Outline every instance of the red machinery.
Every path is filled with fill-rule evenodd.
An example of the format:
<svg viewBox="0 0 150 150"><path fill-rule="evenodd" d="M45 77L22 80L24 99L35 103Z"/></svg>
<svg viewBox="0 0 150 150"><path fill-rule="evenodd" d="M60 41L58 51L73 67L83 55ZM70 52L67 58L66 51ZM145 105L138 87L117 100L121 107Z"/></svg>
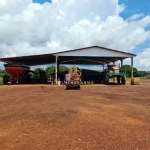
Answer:
<svg viewBox="0 0 150 150"><path fill-rule="evenodd" d="M6 72L9 74L9 78L5 79L7 78L4 79L4 84L7 84L8 82L15 83L19 81L19 79L25 75L25 73L29 71L29 67L25 65L12 63L8 63L10 64L4 64Z"/></svg>
<svg viewBox="0 0 150 150"><path fill-rule="evenodd" d="M77 70L79 69L75 66L73 66L69 68L68 74L65 74L65 77L64 84L66 87L66 89L70 89L71 88L76 89L80 89L81 80L80 76L81 78L81 74L80 70Z"/></svg>

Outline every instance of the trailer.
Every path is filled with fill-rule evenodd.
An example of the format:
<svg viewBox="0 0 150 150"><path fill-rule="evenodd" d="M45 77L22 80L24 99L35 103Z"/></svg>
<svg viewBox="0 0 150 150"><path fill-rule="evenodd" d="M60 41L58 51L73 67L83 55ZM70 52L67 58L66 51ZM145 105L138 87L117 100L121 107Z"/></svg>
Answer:
<svg viewBox="0 0 150 150"><path fill-rule="evenodd" d="M31 70L30 71L30 67L22 64L16 63L7 63L9 64L4 64L5 69L7 73L3 78L3 83L6 84L17 84L15 83L22 84L31 84L40 83L42 84L47 83L47 79L45 71L41 70L38 73Z"/></svg>
<svg viewBox="0 0 150 150"><path fill-rule="evenodd" d="M5 69L8 74L3 77L3 82L4 84L8 84L8 82L12 84L13 83L17 83L21 81L23 77L28 72L30 67L22 64L14 63L7 63L9 64L4 64Z"/></svg>

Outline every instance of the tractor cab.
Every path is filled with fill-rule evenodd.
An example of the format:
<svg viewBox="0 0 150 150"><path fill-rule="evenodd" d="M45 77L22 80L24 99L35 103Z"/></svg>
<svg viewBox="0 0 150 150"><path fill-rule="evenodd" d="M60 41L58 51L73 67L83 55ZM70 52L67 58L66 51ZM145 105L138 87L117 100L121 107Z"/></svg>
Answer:
<svg viewBox="0 0 150 150"><path fill-rule="evenodd" d="M116 73L117 74L118 73L119 75L119 68L115 65L108 65L108 69L110 73Z"/></svg>

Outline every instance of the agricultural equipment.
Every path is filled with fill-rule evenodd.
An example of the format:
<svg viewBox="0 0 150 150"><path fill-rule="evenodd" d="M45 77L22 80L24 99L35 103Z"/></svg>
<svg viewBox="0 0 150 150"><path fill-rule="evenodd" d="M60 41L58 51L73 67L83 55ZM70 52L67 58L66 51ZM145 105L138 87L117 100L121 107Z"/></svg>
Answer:
<svg viewBox="0 0 150 150"><path fill-rule="evenodd" d="M10 63L8 64L4 64L6 72L10 75L9 76L7 75L3 77L3 83L6 84L9 82L14 83L18 82L22 82L23 78L24 78L26 73L29 71L29 67L21 64ZM27 79L27 76L26 77Z"/></svg>
<svg viewBox="0 0 150 150"><path fill-rule="evenodd" d="M81 78L81 71L75 66L73 66L69 68L68 74L65 74L65 77L64 84L66 87L66 89L72 89L70 88L76 89L80 89L81 80L80 76Z"/></svg>
<svg viewBox="0 0 150 150"><path fill-rule="evenodd" d="M140 80L139 78L131 78L131 85L135 85L139 84Z"/></svg>
<svg viewBox="0 0 150 150"><path fill-rule="evenodd" d="M35 83L47 83L47 80L45 71L41 70L38 73L28 69L30 69L30 67L22 64L10 63L8 64L4 64L6 72L10 75L5 75L3 78L3 82L4 84L13 83L13 84L16 83L22 84Z"/></svg>
<svg viewBox="0 0 150 150"><path fill-rule="evenodd" d="M120 69L115 65L108 65L108 69L104 69L106 70L103 72L102 71L103 77L103 81L106 85L107 84L109 83L109 79L111 78L115 78L116 77L117 78L117 82L119 85L121 81L121 84L125 85L126 83L126 75L124 70Z"/></svg>

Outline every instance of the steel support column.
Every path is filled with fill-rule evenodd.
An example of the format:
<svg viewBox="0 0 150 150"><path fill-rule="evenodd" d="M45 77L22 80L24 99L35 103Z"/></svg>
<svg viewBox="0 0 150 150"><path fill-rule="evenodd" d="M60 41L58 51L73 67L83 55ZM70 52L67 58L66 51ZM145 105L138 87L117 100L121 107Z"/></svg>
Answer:
<svg viewBox="0 0 150 150"><path fill-rule="evenodd" d="M103 65L103 72L104 70L104 63Z"/></svg>
<svg viewBox="0 0 150 150"><path fill-rule="evenodd" d="M58 78L59 80L60 82L60 74L59 69L60 59L59 61L60 56L58 57L57 58L57 85L58 83Z"/></svg>
<svg viewBox="0 0 150 150"><path fill-rule="evenodd" d="M133 57L131 57L131 78L133 78Z"/></svg>
<svg viewBox="0 0 150 150"><path fill-rule="evenodd" d="M55 56L55 84L57 84L58 72L58 56Z"/></svg>
<svg viewBox="0 0 150 150"><path fill-rule="evenodd" d="M115 77L113 77L113 83L115 83ZM113 65L115 65L115 62L113 62Z"/></svg>
<svg viewBox="0 0 150 150"><path fill-rule="evenodd" d="M123 58L121 61L121 68L123 65Z"/></svg>

